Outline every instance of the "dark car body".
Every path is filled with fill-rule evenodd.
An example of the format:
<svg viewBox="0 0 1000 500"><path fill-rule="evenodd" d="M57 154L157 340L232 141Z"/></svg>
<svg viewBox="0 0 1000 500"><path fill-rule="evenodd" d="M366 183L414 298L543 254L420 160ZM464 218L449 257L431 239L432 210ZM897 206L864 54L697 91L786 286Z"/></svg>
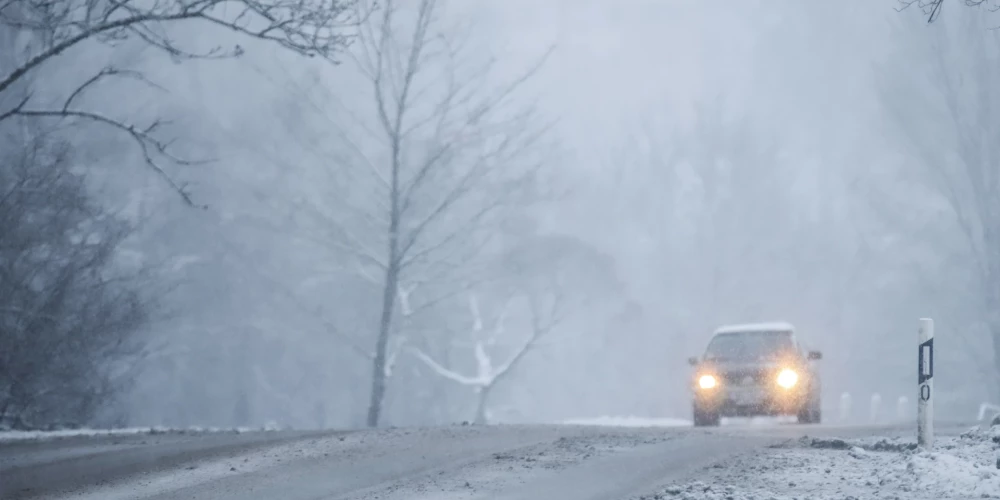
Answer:
<svg viewBox="0 0 1000 500"><path fill-rule="evenodd" d="M734 417L796 415L800 423L817 423L821 421L820 399L821 381L813 361L822 358L818 351L806 351L797 338L793 326L787 323L762 323L724 327L716 330L702 358L691 358L690 362L695 368L692 379L693 399L693 419L696 426L718 425L721 417Z"/></svg>

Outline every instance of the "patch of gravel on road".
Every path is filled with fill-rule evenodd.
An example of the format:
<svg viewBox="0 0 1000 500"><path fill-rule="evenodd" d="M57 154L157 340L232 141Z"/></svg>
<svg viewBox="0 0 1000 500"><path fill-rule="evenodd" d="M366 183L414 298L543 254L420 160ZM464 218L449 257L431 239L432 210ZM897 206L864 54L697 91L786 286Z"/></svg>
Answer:
<svg viewBox="0 0 1000 500"><path fill-rule="evenodd" d="M838 438L817 438L805 436L796 440L791 440L770 446L774 449L788 449L805 448L839 450L848 450L857 447L867 451L886 452L896 452L915 451L918 447L915 441L898 438L874 437L850 440Z"/></svg>
<svg viewBox="0 0 1000 500"><path fill-rule="evenodd" d="M622 430L618 431L604 431L599 433L573 437L562 437L556 440L550 447L558 452L553 454L563 457L571 463L576 463L580 461L614 452L619 450L637 447L642 445L659 443L668 440L669 436L657 431L651 430L647 433L637 433L633 431Z"/></svg>
<svg viewBox="0 0 1000 500"><path fill-rule="evenodd" d="M990 428L974 428L958 437L939 437L931 450L920 450L912 440L886 438L840 439L802 437L751 454L738 456L716 464L704 470L700 480L670 485L656 492L634 498L629 500L783 500L800 499L823 500L884 500L1000 499L1000 425Z"/></svg>

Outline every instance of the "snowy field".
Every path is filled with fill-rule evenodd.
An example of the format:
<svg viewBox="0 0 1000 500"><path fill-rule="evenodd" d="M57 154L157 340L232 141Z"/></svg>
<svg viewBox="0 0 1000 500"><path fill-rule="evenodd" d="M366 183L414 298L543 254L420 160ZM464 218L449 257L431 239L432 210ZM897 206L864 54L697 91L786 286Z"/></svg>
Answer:
<svg viewBox="0 0 1000 500"><path fill-rule="evenodd" d="M783 500L800 499L823 500L866 500L873 499L923 500L1000 499L1000 426L975 428L957 437L940 437L930 451L918 449L914 440L874 438L854 440L803 438L715 464L705 476L695 481L674 484L654 493L635 498L643 500Z"/></svg>

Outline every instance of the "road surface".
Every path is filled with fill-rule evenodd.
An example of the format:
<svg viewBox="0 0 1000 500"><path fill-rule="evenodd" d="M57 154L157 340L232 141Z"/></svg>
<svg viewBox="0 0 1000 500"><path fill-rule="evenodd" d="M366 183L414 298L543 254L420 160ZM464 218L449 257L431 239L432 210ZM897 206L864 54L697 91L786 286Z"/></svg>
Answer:
<svg viewBox="0 0 1000 500"><path fill-rule="evenodd" d="M40 498L90 500L145 499L284 500L405 500L486 499L508 500L622 500L652 491L669 482L690 478L730 460L805 435L817 437L913 436L913 427L849 427L779 424L771 426L739 425L708 429L684 428L626 428L548 425L514 426L453 426L437 428L342 432L271 432L203 435L169 434L61 439L52 441L0 444L0 499ZM938 433L959 432L967 427L939 425Z"/></svg>

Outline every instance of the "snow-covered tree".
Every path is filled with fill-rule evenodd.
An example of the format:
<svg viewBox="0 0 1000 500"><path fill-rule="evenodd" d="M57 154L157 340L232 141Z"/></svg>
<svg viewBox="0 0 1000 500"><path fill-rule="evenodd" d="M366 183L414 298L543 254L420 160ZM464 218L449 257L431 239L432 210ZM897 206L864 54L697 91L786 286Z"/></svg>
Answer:
<svg viewBox="0 0 1000 500"><path fill-rule="evenodd" d="M555 346L581 335L559 330L569 318L615 308L622 288L612 259L578 238L564 235L534 235L510 247L500 258L495 280L467 294L469 321L465 334L452 337L452 342L462 341L472 347L461 350L474 360L474 373L468 376L462 367L446 365L418 348L411 349L415 356L443 378L471 388L477 395L475 423L488 423L490 396L499 383L509 379L533 351L544 346Z"/></svg>

